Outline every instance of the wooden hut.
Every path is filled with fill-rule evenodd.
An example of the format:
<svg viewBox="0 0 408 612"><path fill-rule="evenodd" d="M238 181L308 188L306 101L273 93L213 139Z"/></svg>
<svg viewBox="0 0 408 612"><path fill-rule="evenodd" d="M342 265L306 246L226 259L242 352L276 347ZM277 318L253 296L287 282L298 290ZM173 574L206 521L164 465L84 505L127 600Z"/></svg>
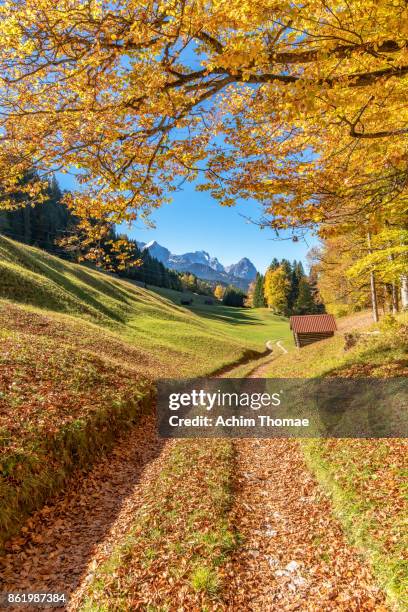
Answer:
<svg viewBox="0 0 408 612"><path fill-rule="evenodd" d="M296 346L299 348L323 339L333 336L335 331L337 330L336 323L333 315L325 314L320 314L316 315L298 315L290 317L290 329L292 330Z"/></svg>

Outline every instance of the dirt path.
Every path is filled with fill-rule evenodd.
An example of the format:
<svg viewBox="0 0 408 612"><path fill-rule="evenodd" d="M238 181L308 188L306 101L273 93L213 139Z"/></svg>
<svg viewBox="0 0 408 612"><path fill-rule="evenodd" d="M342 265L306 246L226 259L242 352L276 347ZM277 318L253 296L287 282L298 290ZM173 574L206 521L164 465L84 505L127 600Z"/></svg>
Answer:
<svg viewBox="0 0 408 612"><path fill-rule="evenodd" d="M297 441L284 439L264 440L248 439L235 442L237 464L236 497L232 515L233 523L243 538L243 543L228 566L229 586L228 602L231 610L260 611L282 611L297 610L319 612L329 610L348 611L384 610L382 593L374 586L369 570L352 547L346 543L339 524L333 517L329 500L325 497L306 467Z"/></svg>
<svg viewBox="0 0 408 612"><path fill-rule="evenodd" d="M235 441L236 462L235 500L232 512L232 522L243 539L243 544L237 551L228 566L229 588L227 599L230 610L280 612L296 610L319 612L335 610L345 612L374 610L384 612L386 608L383 595L375 585L369 569L352 546L347 543L339 523L334 517L329 499L322 492L307 467L298 441L287 439L244 439ZM250 378L261 378L272 369L269 361L250 373Z"/></svg>
<svg viewBox="0 0 408 612"><path fill-rule="evenodd" d="M0 576L2 580L0 591L64 592L70 596L91 576L94 568L100 560L107 556L113 545L129 528L135 512L143 502L142 492L145 484L156 476L162 467L171 444L165 444L156 437L154 414L142 418L140 425L119 442L115 449L89 473L76 481L53 503L34 514L23 529L23 535L9 542L7 555L2 559ZM75 609L75 596L69 609Z"/></svg>
<svg viewBox="0 0 408 612"><path fill-rule="evenodd" d="M317 612L329 610L350 611L385 610L382 595L374 585L369 570L345 540L338 522L333 518L330 503L321 491L306 467L297 440L236 440L236 497L232 515L234 524L243 538L243 543L228 564L228 607L233 612L302 610ZM129 529L134 515L142 504L145 485L157 476L164 464L173 442L164 443L156 437L154 415L144 417L139 426L118 443L115 449L88 474L80 477L54 502L33 515L24 528L22 535L9 542L7 555L0 561L1 591L29 591L64 592L71 596L70 610L75 610L82 590L91 578L96 568ZM267 362L251 373L251 377L261 378L271 366Z"/></svg>

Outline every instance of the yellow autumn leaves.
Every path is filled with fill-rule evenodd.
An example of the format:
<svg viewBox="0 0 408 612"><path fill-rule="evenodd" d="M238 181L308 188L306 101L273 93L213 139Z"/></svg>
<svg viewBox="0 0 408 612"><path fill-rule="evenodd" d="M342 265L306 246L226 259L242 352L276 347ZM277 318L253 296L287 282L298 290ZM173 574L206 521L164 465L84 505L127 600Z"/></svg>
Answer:
<svg viewBox="0 0 408 612"><path fill-rule="evenodd" d="M197 179L221 204L232 205L239 197L257 199L264 207L266 225L301 228L319 225L322 234L343 231L347 224L360 224L375 231L385 220L401 223L400 213L407 181L408 108L406 104L408 77L408 9L405 1L369 0L295 2L266 0L161 1L152 3L130 0L104 8L101 2L34 0L5 0L0 8L0 126L1 140L0 181L13 179L17 189L22 174L34 166L42 177L56 170L76 168L81 177L81 189L68 201L77 215L86 219L90 209L95 220L121 222L161 204L182 181Z"/></svg>

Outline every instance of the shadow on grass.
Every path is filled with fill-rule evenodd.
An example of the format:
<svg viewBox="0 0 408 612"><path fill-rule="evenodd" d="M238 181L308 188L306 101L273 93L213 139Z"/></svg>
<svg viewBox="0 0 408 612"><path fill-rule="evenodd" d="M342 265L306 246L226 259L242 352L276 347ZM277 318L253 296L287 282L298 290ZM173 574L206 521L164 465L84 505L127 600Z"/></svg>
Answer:
<svg viewBox="0 0 408 612"><path fill-rule="evenodd" d="M7 240L7 249L12 256L14 261L36 273L44 276L52 281L63 290L100 314L117 322L125 322L126 318L94 297L87 291L68 278L67 273L78 278L78 281L90 286L100 293L106 296L117 300L119 304L128 304L128 300L129 296L122 291L116 291L112 284L101 280L95 279L88 271L71 269L67 263L57 259L39 251L33 255L26 246L24 249L11 241ZM56 308L54 304L53 309Z"/></svg>
<svg viewBox="0 0 408 612"><path fill-rule="evenodd" d="M265 321L261 321L248 309L229 307L220 305L215 307L195 306L193 303L191 310L195 314L201 317L215 320L236 325L266 325Z"/></svg>

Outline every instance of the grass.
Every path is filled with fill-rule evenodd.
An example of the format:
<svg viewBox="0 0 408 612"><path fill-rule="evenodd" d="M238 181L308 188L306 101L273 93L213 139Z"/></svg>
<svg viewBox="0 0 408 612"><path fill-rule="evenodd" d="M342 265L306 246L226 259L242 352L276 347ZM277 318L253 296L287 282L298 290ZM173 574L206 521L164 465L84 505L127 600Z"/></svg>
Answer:
<svg viewBox="0 0 408 612"><path fill-rule="evenodd" d="M352 544L362 552L369 562L379 585L385 592L392 609L404 611L408 608L408 561L406 554L408 548L407 517L407 496L406 483L407 469L406 460L408 445L406 440L308 440L303 445L307 464L325 490L331 497L335 513L342 523L345 532Z"/></svg>
<svg viewBox="0 0 408 612"><path fill-rule="evenodd" d="M133 283L61 260L35 248L25 246L0 236L0 297L15 303L33 306L59 321L68 319L70 326L73 319L80 320L82 325L91 324L112 332L128 344L138 348L151 359L144 372L151 378L204 375L238 360L248 354L254 356L265 349L265 341L283 339L290 345L291 339L287 320L273 315L263 309L255 310L226 307L216 302L213 306L204 305L204 297L194 295L192 308L180 306L181 293L163 289L146 290Z"/></svg>
<svg viewBox="0 0 408 612"><path fill-rule="evenodd" d="M340 520L349 539L362 553L370 563L375 577L387 596L392 609L404 611L408 608L408 530L407 526L408 504L407 473L408 440L404 439L310 439L301 442L307 464L332 500L334 512ZM343 336L339 335L280 357L272 363L268 373L269 377L305 377L328 376L361 377L372 376L379 377L406 376L408 372L408 336L407 315L402 315L399 322L386 321L379 326L381 333L377 336L363 336L354 348L345 353Z"/></svg>
<svg viewBox="0 0 408 612"><path fill-rule="evenodd" d="M263 311L229 308L216 303L212 306L205 305L203 297L193 295L194 303L190 309L180 306L180 293L168 290L148 290L110 275L64 261L35 248L26 246L0 236L0 496L0 548L6 539L16 532L27 514L42 505L48 497L62 489L74 470L89 468L93 460L110 448L120 433L134 424L140 413L151 401L155 380L161 377L189 377L205 375L231 364L260 355L267 339L289 338L288 322Z"/></svg>
<svg viewBox="0 0 408 612"><path fill-rule="evenodd" d="M312 344L301 349L292 351L285 355L280 355L278 359L273 361L266 376L273 378L307 378L336 375L346 376L405 376L408 372L408 344L406 339L408 319L408 315L401 315L400 320L391 326L387 323L380 324L379 335L362 336L354 348L348 351L344 351L344 338L342 334L338 334L331 338ZM375 330L376 326L371 325L371 331Z"/></svg>
<svg viewBox="0 0 408 612"><path fill-rule="evenodd" d="M229 528L228 515L231 502L232 456L232 443L226 440L184 440L175 442L157 480L152 483L145 493L145 502L134 518L132 528L126 537L114 550L107 561L97 568L82 599L81 610L132 610L136 604L142 609L161 610L173 609L176 601L180 609L212 609L220 600L223 582L223 565L226 557L236 545L235 535Z"/></svg>
<svg viewBox="0 0 408 612"><path fill-rule="evenodd" d="M220 582L217 573L213 570L205 566L201 566L196 568L192 574L191 580L191 584L195 592L202 592L212 596L216 595L220 588Z"/></svg>
<svg viewBox="0 0 408 612"><path fill-rule="evenodd" d="M0 523L3 540L16 531L26 515L63 487L76 468L87 469L95 458L113 445L120 432L134 424L143 410L150 408L152 388L157 377L202 376L256 355L263 366L268 359L261 356L266 341L282 340L291 353L273 358L269 373L270 377L358 376L384 376L407 374L407 329L391 324L379 336L362 340L351 350L344 353L341 335L295 351L287 322L263 310L232 309L217 303L209 307L196 295L191 308L180 307L180 293L160 289L148 290L110 275L59 260L41 251L0 237L0 434L1 494ZM223 562L236 542L228 523L233 448L228 441L185 440L174 443L158 480L147 487L145 504L134 520L133 530L95 574L83 601L83 610L130 610L139 597L148 610L168 610L181 594L181 606L190 609L212 608L222 599ZM307 462L328 494L349 538L371 562L376 577L395 607L405 611L408 586L407 549L407 443L403 440L308 440L302 444ZM233 371L233 376L245 376L254 364L243 363ZM141 572L155 582L137 579Z"/></svg>

